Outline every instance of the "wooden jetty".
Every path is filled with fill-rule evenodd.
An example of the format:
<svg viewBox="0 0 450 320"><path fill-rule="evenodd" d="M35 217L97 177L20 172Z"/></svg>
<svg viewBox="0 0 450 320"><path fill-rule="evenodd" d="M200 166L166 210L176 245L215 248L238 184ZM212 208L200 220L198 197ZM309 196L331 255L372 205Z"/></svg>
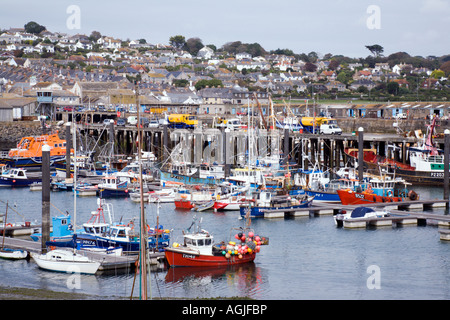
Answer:
<svg viewBox="0 0 450 320"><path fill-rule="evenodd" d="M338 203L320 204L313 203L312 207L297 209L273 209L264 211L264 218L270 219L277 218L283 218L291 216L296 217L301 216L320 215L331 215L339 213L342 210L351 211L358 206L347 205L347 206ZM416 201L407 201L383 203L372 203L367 205L367 207L376 208L383 208L391 210L425 209L442 207L446 207L448 200L418 200Z"/></svg>
<svg viewBox="0 0 450 320"><path fill-rule="evenodd" d="M99 271L104 271L122 269L129 269L134 270L136 261L138 260L138 255L124 255L118 256L114 255L110 255L88 251L83 251L82 249L83 254L93 260L101 262L100 266ZM41 253L41 243L34 241L16 238L5 237L5 246L11 248L16 249L20 249L28 251L28 252ZM149 253L150 260L154 262L160 260L164 258L164 253L159 252L157 253Z"/></svg>
<svg viewBox="0 0 450 320"><path fill-rule="evenodd" d="M408 201L392 203L379 203L369 204L366 206L375 209L387 209L392 215L383 217L360 218L353 220L341 220L335 219L337 226L347 228L357 228L414 225L425 225L430 224L437 225L441 240L450 241L450 215L435 214L428 212L416 212L408 210L420 209L423 210L432 208L447 207L450 202L447 200L423 200L419 201ZM275 218L296 217L308 217L312 215L335 215L343 211L351 211L358 207L353 205L329 204L315 204L308 208L300 209L280 210L274 209L264 211L264 218L271 219Z"/></svg>

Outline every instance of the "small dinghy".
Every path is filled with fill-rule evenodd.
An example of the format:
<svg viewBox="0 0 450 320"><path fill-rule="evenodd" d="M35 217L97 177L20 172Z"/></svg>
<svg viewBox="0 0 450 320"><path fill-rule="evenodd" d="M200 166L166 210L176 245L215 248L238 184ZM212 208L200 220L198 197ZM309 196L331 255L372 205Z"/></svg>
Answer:
<svg viewBox="0 0 450 320"><path fill-rule="evenodd" d="M191 210L199 212L203 211L208 210L214 207L215 200L210 201L205 203L195 205Z"/></svg>
<svg viewBox="0 0 450 320"><path fill-rule="evenodd" d="M7 248L4 248L0 249L0 258L12 260L26 259L28 256L28 252L24 250L13 249Z"/></svg>

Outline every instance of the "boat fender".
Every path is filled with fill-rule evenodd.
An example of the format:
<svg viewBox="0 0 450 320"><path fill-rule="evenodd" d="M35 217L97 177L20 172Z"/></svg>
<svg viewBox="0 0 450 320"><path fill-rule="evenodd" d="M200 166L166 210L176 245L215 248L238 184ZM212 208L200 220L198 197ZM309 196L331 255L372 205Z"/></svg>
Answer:
<svg viewBox="0 0 450 320"><path fill-rule="evenodd" d="M415 191L411 190L412 191L409 191L408 195L409 199L413 201L417 199L417 193Z"/></svg>

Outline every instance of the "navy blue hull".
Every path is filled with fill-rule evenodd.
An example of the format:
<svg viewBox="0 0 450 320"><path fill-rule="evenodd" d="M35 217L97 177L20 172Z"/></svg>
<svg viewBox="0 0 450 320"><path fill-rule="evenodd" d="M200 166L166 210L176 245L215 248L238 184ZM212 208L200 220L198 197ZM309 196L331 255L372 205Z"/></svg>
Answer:
<svg viewBox="0 0 450 320"><path fill-rule="evenodd" d="M39 178L33 179L21 179L13 178L15 179L0 176L0 187L27 187L34 183L38 183L43 181Z"/></svg>
<svg viewBox="0 0 450 320"><path fill-rule="evenodd" d="M254 218L263 217L264 217L264 212L270 210L274 210L274 209L282 211L283 210L288 210L306 208L311 206L312 201L310 201L297 205L290 206L276 207L272 207L252 206L250 210L250 217ZM243 218L244 217L246 216L249 209L247 206L241 206L240 209L240 214Z"/></svg>

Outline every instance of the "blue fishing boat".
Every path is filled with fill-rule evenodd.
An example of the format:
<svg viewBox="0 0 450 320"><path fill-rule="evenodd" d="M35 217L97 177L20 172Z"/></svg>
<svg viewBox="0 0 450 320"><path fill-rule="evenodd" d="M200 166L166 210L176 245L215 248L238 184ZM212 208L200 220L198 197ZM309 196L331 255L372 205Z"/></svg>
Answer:
<svg viewBox="0 0 450 320"><path fill-rule="evenodd" d="M27 187L35 183L42 182L42 178L40 173L30 173L26 170L21 168L14 168L10 169L2 170L0 177L0 187Z"/></svg>
<svg viewBox="0 0 450 320"><path fill-rule="evenodd" d="M314 198L315 197L301 196L296 197L288 195L278 196L274 196L272 192L268 191L261 191L256 193L256 199L249 202L240 206L240 213L241 217L252 217L250 218L264 217L264 212L270 210L288 210L306 208L310 207Z"/></svg>
<svg viewBox="0 0 450 320"><path fill-rule="evenodd" d="M129 180L128 178L121 176L109 175L102 178L102 183L98 184L98 189L97 193L101 198L118 197L129 197Z"/></svg>

